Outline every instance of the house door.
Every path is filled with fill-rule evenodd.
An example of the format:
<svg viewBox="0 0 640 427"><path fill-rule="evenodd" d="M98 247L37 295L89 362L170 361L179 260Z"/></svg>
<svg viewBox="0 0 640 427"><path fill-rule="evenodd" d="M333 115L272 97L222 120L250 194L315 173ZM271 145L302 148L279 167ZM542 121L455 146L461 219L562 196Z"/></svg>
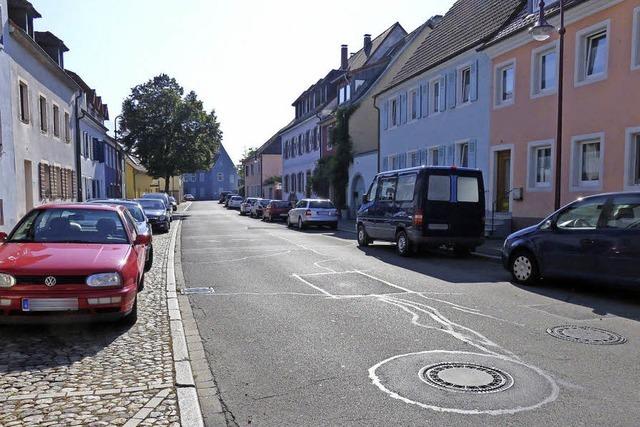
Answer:
<svg viewBox="0 0 640 427"><path fill-rule="evenodd" d="M504 151L500 151L496 153L496 191L495 195L496 207L496 212L509 212L509 204L511 185L510 176L511 178L511 153L509 149Z"/></svg>
<svg viewBox="0 0 640 427"><path fill-rule="evenodd" d="M32 161L26 160L24 161L25 197L25 206L27 211L31 210L34 206L33 193Z"/></svg>

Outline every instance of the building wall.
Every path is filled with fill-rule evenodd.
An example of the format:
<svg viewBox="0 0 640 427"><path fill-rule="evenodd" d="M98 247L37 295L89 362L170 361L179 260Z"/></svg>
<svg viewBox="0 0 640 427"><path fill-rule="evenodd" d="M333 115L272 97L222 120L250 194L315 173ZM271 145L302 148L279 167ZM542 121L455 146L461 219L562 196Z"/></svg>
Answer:
<svg viewBox="0 0 640 427"><path fill-rule="evenodd" d="M45 60L35 56L16 41L15 35L4 35L5 49L10 57L10 95L12 99L11 112L7 121L12 127L12 138L14 145L15 171L8 184L16 194L16 202L12 210L5 213L9 228L28 211L27 194L32 193L34 207L50 199L40 194L39 164L46 164L75 172L74 120L73 109L75 91L79 89L67 82L51 71ZM24 123L19 117L19 80L27 83L29 90L29 104L30 118L29 123ZM47 98L47 109L48 131L44 135L40 129L39 106L40 93ZM53 137L53 122L52 101L59 105L61 118L61 138ZM65 111L70 115L70 141L65 141L63 120ZM31 176L25 175L25 160L31 162ZM75 192L72 192L65 200L75 200Z"/></svg>
<svg viewBox="0 0 640 427"><path fill-rule="evenodd" d="M620 191L631 188L625 186L625 165L629 159L625 157L626 129L640 127L640 110L637 106L637 101L640 97L640 69L631 69L633 11L640 6L640 0L629 0L620 2L592 1L568 11L565 42L564 103L562 146L562 205L582 196L606 191ZM549 214L554 208L553 170L555 163L554 154L551 161L552 169L551 186L542 190L529 188L529 144L536 141L548 141L554 148L556 133L557 92L541 97L531 97L532 50L555 42L555 37L546 42L534 42L522 35L513 37L509 42L514 43L520 38L524 43L513 49L505 50L493 59L493 64L498 64L511 60L516 60L516 91L514 105L493 110L491 116L491 140L494 149L513 146L512 157L513 188L523 188L523 201L510 200L515 228L538 221ZM610 21L608 68L607 79L585 85L575 85L574 80L577 32L606 20ZM572 173L572 137L589 134L602 134L605 140L600 152L603 157L603 168L600 172L601 185L592 189L575 188ZM615 5L585 17L585 12L591 7L606 3Z"/></svg>
<svg viewBox="0 0 640 427"><path fill-rule="evenodd" d="M318 126L319 120L316 116L312 117L293 127L282 132L281 136L283 151L282 170L283 184L282 199L287 200L294 199L298 200L306 197L305 191L307 180L307 171L312 174L320 157L320 144L317 144L318 149L301 155L297 155L294 157L284 158L285 142L314 129ZM298 185L298 179L296 178L296 183L297 187L295 192L292 191L290 184L288 190L286 187L286 177L296 173L297 177L300 172L304 177L302 186Z"/></svg>
<svg viewBox="0 0 640 427"><path fill-rule="evenodd" d="M93 151L93 138L103 141L106 137L106 129L104 129L87 117L80 119L81 159L81 168L83 180L82 185L83 195L83 199L86 200L91 198L106 197L107 195L105 187L105 163L97 160L99 158L105 159L103 154L101 157L98 153L85 153L84 144L85 133L88 135L90 148L88 149ZM86 104L81 107L86 111Z"/></svg>
<svg viewBox="0 0 640 427"><path fill-rule="evenodd" d="M142 197L145 193L156 192L164 192L165 184L164 178L155 179L146 174L145 172L133 167L129 161L125 161L125 185L126 189L125 196L128 200ZM178 176L170 177L169 194L175 197L179 201L183 199L182 185L183 187L182 178Z"/></svg>
<svg viewBox="0 0 640 427"><path fill-rule="evenodd" d="M184 194L190 193L198 200L210 200L219 198L220 193L224 191L238 191L238 175L236 167L224 148L221 145L218 159L209 171L199 171L193 174L185 174L182 178L183 182Z"/></svg>
<svg viewBox="0 0 640 427"><path fill-rule="evenodd" d="M273 177L282 177L282 158L281 154L262 154L262 161L263 181ZM276 198L276 192L279 188L281 191L281 185L264 185L264 182L262 188L264 198Z"/></svg>
<svg viewBox="0 0 640 427"><path fill-rule="evenodd" d="M362 203L362 197L368 190L377 172L377 163L378 159L377 150L366 153L354 155L354 159L349 169L349 181L347 198L350 216L354 217L358 209Z"/></svg>
<svg viewBox="0 0 640 427"><path fill-rule="evenodd" d="M261 197L261 162L260 155L255 155L245 161L244 165L245 169L245 196L250 197Z"/></svg>

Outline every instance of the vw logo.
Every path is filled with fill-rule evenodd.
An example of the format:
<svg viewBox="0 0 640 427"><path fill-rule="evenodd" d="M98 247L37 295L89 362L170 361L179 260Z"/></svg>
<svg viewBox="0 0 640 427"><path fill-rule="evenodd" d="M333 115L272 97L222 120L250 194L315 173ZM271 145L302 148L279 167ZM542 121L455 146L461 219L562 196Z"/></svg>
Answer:
<svg viewBox="0 0 640 427"><path fill-rule="evenodd" d="M49 287L52 287L56 285L56 278L52 276L49 276L45 278L44 284Z"/></svg>

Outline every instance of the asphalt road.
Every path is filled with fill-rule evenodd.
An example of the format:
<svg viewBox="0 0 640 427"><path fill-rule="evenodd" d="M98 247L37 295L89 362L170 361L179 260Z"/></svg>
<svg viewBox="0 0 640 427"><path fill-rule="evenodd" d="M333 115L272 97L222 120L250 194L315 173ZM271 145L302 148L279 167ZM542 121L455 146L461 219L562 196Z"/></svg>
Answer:
<svg viewBox="0 0 640 427"><path fill-rule="evenodd" d="M353 234L328 230L294 231L281 224L269 224L241 216L213 202L195 202L182 226L181 257L186 287L214 287L215 294L189 296L211 368L230 424L247 425L563 425L596 425L623 426L640 425L640 327L640 305L637 293L572 283L549 283L532 288L514 286L498 263L476 258L459 259L443 254L425 254L408 260L397 257L392 245L380 244L364 249L357 248ZM557 326L578 326L559 330L568 338L587 338L601 344L589 344L556 338L546 331ZM599 340L625 340L622 344L604 345ZM587 330L583 327L596 327L622 336Z"/></svg>

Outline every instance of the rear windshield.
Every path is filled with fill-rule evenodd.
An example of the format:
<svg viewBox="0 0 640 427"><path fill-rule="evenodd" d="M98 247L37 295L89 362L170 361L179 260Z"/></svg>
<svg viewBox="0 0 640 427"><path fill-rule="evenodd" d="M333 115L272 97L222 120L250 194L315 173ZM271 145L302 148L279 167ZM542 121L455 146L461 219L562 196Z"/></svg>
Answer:
<svg viewBox="0 0 640 427"><path fill-rule="evenodd" d="M333 209L334 207L333 203L330 201L311 201L309 205L309 208L320 209Z"/></svg>
<svg viewBox="0 0 640 427"><path fill-rule="evenodd" d="M457 196L458 202L471 202L475 203L479 202L479 188L478 177L457 176Z"/></svg>
<svg viewBox="0 0 640 427"><path fill-rule="evenodd" d="M241 200L243 200L243 198L239 196L236 196L232 197L232 200L236 201Z"/></svg>
<svg viewBox="0 0 640 427"><path fill-rule="evenodd" d="M270 202L270 200L266 199L261 199L263 200L259 200L259 202L261 206L265 206L269 204Z"/></svg>
<svg viewBox="0 0 640 427"><path fill-rule="evenodd" d="M137 206L131 205L126 205L127 209L134 219L138 222L144 222L145 218L143 213L141 209Z"/></svg>
<svg viewBox="0 0 640 427"><path fill-rule="evenodd" d="M427 199L430 201L449 201L451 197L451 189L450 176L444 175L430 175L429 178Z"/></svg>
<svg viewBox="0 0 640 427"><path fill-rule="evenodd" d="M57 243L85 243L108 244L123 244L128 243L128 237L117 212L104 210L70 209L53 209L34 210L18 227L10 236L9 241L18 242Z"/></svg>
<svg viewBox="0 0 640 427"><path fill-rule="evenodd" d="M272 201L271 204L273 207L282 208L290 207L290 203L286 201Z"/></svg>
<svg viewBox="0 0 640 427"><path fill-rule="evenodd" d="M156 199L141 199L137 202L145 209L150 209L161 210L166 208L164 202L160 200Z"/></svg>

